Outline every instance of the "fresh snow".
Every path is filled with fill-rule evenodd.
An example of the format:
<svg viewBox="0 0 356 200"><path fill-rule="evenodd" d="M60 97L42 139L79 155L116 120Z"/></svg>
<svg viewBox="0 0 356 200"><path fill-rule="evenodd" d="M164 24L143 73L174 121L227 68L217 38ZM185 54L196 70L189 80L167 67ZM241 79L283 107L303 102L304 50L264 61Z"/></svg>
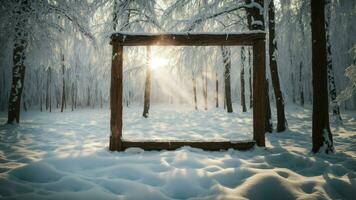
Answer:
<svg viewBox="0 0 356 200"><path fill-rule="evenodd" d="M286 113L290 129L283 133L266 134L267 147L244 151L231 150L216 152L210 152L188 147L181 148L175 151L144 151L138 148L132 148L122 152L108 152L109 126L109 109L101 109L68 111L61 113L57 111L52 113L33 111L22 113L22 122L18 125L0 125L0 199L143 199L147 200L170 199L346 199L353 199L356 195L356 116L354 112L343 113L344 125L337 127L332 126L336 153L328 155L323 153L315 155L311 153L311 112L310 108L288 107ZM144 140L149 139L201 140L242 140L251 138L252 126L251 113L240 114L240 111L229 115L222 110L196 111L183 107L176 107L152 105L149 119L141 118L142 107L125 108L124 137L128 139ZM0 113L0 124L6 124L6 113Z"/></svg>

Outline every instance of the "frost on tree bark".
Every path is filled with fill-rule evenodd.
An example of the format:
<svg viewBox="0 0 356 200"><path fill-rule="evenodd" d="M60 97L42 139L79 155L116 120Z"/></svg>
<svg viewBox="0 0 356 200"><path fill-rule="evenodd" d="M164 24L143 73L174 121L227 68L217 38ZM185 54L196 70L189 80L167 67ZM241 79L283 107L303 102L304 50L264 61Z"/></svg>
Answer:
<svg viewBox="0 0 356 200"><path fill-rule="evenodd" d="M312 129L312 141L313 145L312 149L313 153L319 152L322 148L326 153L333 152L333 140L330 128L328 110L328 99L327 76L327 56L325 26L324 4L324 0L320 0L318 1L311 1L311 20L312 42L312 66L313 88L313 106Z"/></svg>
<svg viewBox="0 0 356 200"><path fill-rule="evenodd" d="M26 31L26 28L28 20L25 13L28 13L29 6L29 2L26 0L21 0L16 9L15 13L16 20L14 38L13 60L12 79L11 89L10 91L8 109L8 120L7 122L11 124L15 122L19 123L20 119L20 107L22 93L24 85L25 67L24 63L26 56L26 48L28 43L27 39L28 35Z"/></svg>
<svg viewBox="0 0 356 200"><path fill-rule="evenodd" d="M61 55L62 69L62 93L61 108L61 112L63 112L66 102L66 93L65 86L66 88L65 83L65 71L64 58L64 54Z"/></svg>
<svg viewBox="0 0 356 200"><path fill-rule="evenodd" d="M247 111L246 107L245 96L245 80L244 76L245 72L245 66L244 68L246 58L245 53L245 48L243 47L241 47L241 69L240 73L241 89L241 101L242 111L245 112Z"/></svg>
<svg viewBox="0 0 356 200"><path fill-rule="evenodd" d="M225 88L225 97L227 112L232 114L233 110L231 98L231 79L230 75L231 65L231 51L229 47L221 46L221 50L223 58L223 64L225 68L224 76Z"/></svg>
<svg viewBox="0 0 356 200"><path fill-rule="evenodd" d="M277 43L275 37L275 10L274 1L270 0L268 11L269 19L269 24L268 22L269 30L269 52L270 70L272 82L272 84L274 91L276 101L277 117L277 132L281 132L285 130L287 122L286 122L284 106L284 99L281 90L278 72L277 61Z"/></svg>
<svg viewBox="0 0 356 200"><path fill-rule="evenodd" d="M149 114L150 101L151 85L151 68L150 64L151 54L150 46L147 46L147 58L146 75L145 85L144 98L144 104L143 117L147 118Z"/></svg>
<svg viewBox="0 0 356 200"><path fill-rule="evenodd" d="M340 113L340 109L337 100L336 101L337 94L335 82L334 73L332 65L332 53L331 48L330 33L330 29L329 24L330 26L331 10L331 1L329 0L325 0L325 24L326 40L327 56L327 60L328 80L329 93L330 97L334 123L335 122L339 124L343 123L342 122L342 119Z"/></svg>

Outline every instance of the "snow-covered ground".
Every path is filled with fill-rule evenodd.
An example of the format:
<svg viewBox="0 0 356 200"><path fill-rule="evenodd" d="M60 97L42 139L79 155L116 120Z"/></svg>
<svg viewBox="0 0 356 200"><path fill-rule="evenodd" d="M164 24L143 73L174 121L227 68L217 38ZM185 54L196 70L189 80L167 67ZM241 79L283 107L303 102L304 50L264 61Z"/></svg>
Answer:
<svg viewBox="0 0 356 200"><path fill-rule="evenodd" d="M174 151L157 151L145 152L139 149L129 149L125 152L109 152L107 148L109 135L109 111L105 109L67 111L63 113L50 113L33 111L22 114L22 121L20 125L0 125L0 199L154 199L304 199L355 199L356 192L356 113L347 112L343 114L344 125L336 128L333 124L334 138L336 153L329 155L322 154L314 155L310 153L311 145L311 110L306 108L290 107L286 111L290 130L283 133L267 134L267 148L256 148L246 152L233 150L217 152L208 152L187 147ZM246 140L252 137L252 121L250 113L243 114L239 113L227 114L223 110L195 111L184 108L171 108L153 105L149 120L141 118L142 108L125 108L124 137L131 140L165 139L178 140ZM6 113L0 113L0 124L6 123Z"/></svg>

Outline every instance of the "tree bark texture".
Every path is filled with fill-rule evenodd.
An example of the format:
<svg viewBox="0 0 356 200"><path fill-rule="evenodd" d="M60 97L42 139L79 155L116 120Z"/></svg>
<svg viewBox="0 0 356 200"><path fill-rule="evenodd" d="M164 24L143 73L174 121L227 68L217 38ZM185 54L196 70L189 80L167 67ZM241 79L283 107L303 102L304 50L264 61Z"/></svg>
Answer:
<svg viewBox="0 0 356 200"><path fill-rule="evenodd" d="M15 13L16 20L14 40L13 58L12 79L11 89L10 91L8 109L8 123L20 122L20 110L21 98L24 85L25 71L25 66L24 62L26 57L26 50L28 43L27 38L28 36L26 28L28 21L27 17L25 16L28 12L29 6L29 2L26 0L21 0Z"/></svg>
<svg viewBox="0 0 356 200"><path fill-rule="evenodd" d="M342 123L342 119L340 113L340 109L337 100L336 101L337 94L335 81L333 68L332 63L332 53L331 46L330 33L330 29L331 9L331 1L329 0L325 0L325 24L326 38L327 58L328 79L329 95L330 95L331 105L334 120L337 124L341 124Z"/></svg>
<svg viewBox="0 0 356 200"><path fill-rule="evenodd" d="M227 111L228 113L232 113L233 111L231 96L231 79L230 75L231 67L231 51L229 47L221 46L221 50L223 58L223 62L225 69L224 75L225 89L225 95Z"/></svg>
<svg viewBox="0 0 356 200"><path fill-rule="evenodd" d="M271 74L272 84L274 91L276 103L277 117L277 132L280 132L285 131L287 122L286 123L285 112L284 108L285 110L284 100L281 89L280 84L278 72L277 61L277 43L275 37L275 11L274 0L270 0L268 11L269 17L269 55L270 72Z"/></svg>
<svg viewBox="0 0 356 200"><path fill-rule="evenodd" d="M151 54L150 46L147 46L147 56L146 76L145 84L144 99L144 104L143 117L147 118L149 115L150 102L151 84L151 68L150 64Z"/></svg>
<svg viewBox="0 0 356 200"><path fill-rule="evenodd" d="M325 22L324 7L325 3L324 0L317 0L319 1L312 0L311 3L311 20L312 42L312 66L313 88L313 105L312 128L312 141L313 145L312 150L315 153L319 152L322 146L326 153L333 152L333 141L329 123L328 104L327 72L327 56L325 26Z"/></svg>
<svg viewBox="0 0 356 200"><path fill-rule="evenodd" d="M245 77L244 79L245 73L245 62L246 58L245 53L245 48L243 47L241 47L241 69L240 74L241 96L241 101L242 111L245 112L247 111L245 99Z"/></svg>

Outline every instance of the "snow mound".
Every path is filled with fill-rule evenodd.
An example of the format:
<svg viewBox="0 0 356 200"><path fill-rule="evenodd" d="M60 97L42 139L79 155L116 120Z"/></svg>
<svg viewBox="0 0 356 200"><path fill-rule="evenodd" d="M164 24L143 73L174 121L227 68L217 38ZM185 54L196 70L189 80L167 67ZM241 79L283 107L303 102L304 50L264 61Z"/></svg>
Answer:
<svg viewBox="0 0 356 200"><path fill-rule="evenodd" d="M336 153L331 155L319 154L315 155L310 153L311 141L310 122L311 113L307 110L295 110L287 115L290 125L289 130L283 133L267 134L267 148L254 148L253 150L240 152L234 150L210 152L185 146L175 151L144 151L138 148L131 148L123 152L109 152L107 148L108 142L108 131L101 126L104 112L99 110L85 110L72 113L52 113L50 118L46 113L27 113L24 117L24 122L17 126L0 126L0 162L2 171L0 175L0 199L110 199L142 199L146 200L169 199L284 199L352 199L356 196L356 155L354 148L356 134L353 130L356 124L353 114L343 116L345 122L342 128L333 128ZM6 121L5 113L0 113L0 123ZM146 130L135 127L140 136ZM249 115L239 120L246 121ZM204 132L199 132L200 136L204 137Z"/></svg>

